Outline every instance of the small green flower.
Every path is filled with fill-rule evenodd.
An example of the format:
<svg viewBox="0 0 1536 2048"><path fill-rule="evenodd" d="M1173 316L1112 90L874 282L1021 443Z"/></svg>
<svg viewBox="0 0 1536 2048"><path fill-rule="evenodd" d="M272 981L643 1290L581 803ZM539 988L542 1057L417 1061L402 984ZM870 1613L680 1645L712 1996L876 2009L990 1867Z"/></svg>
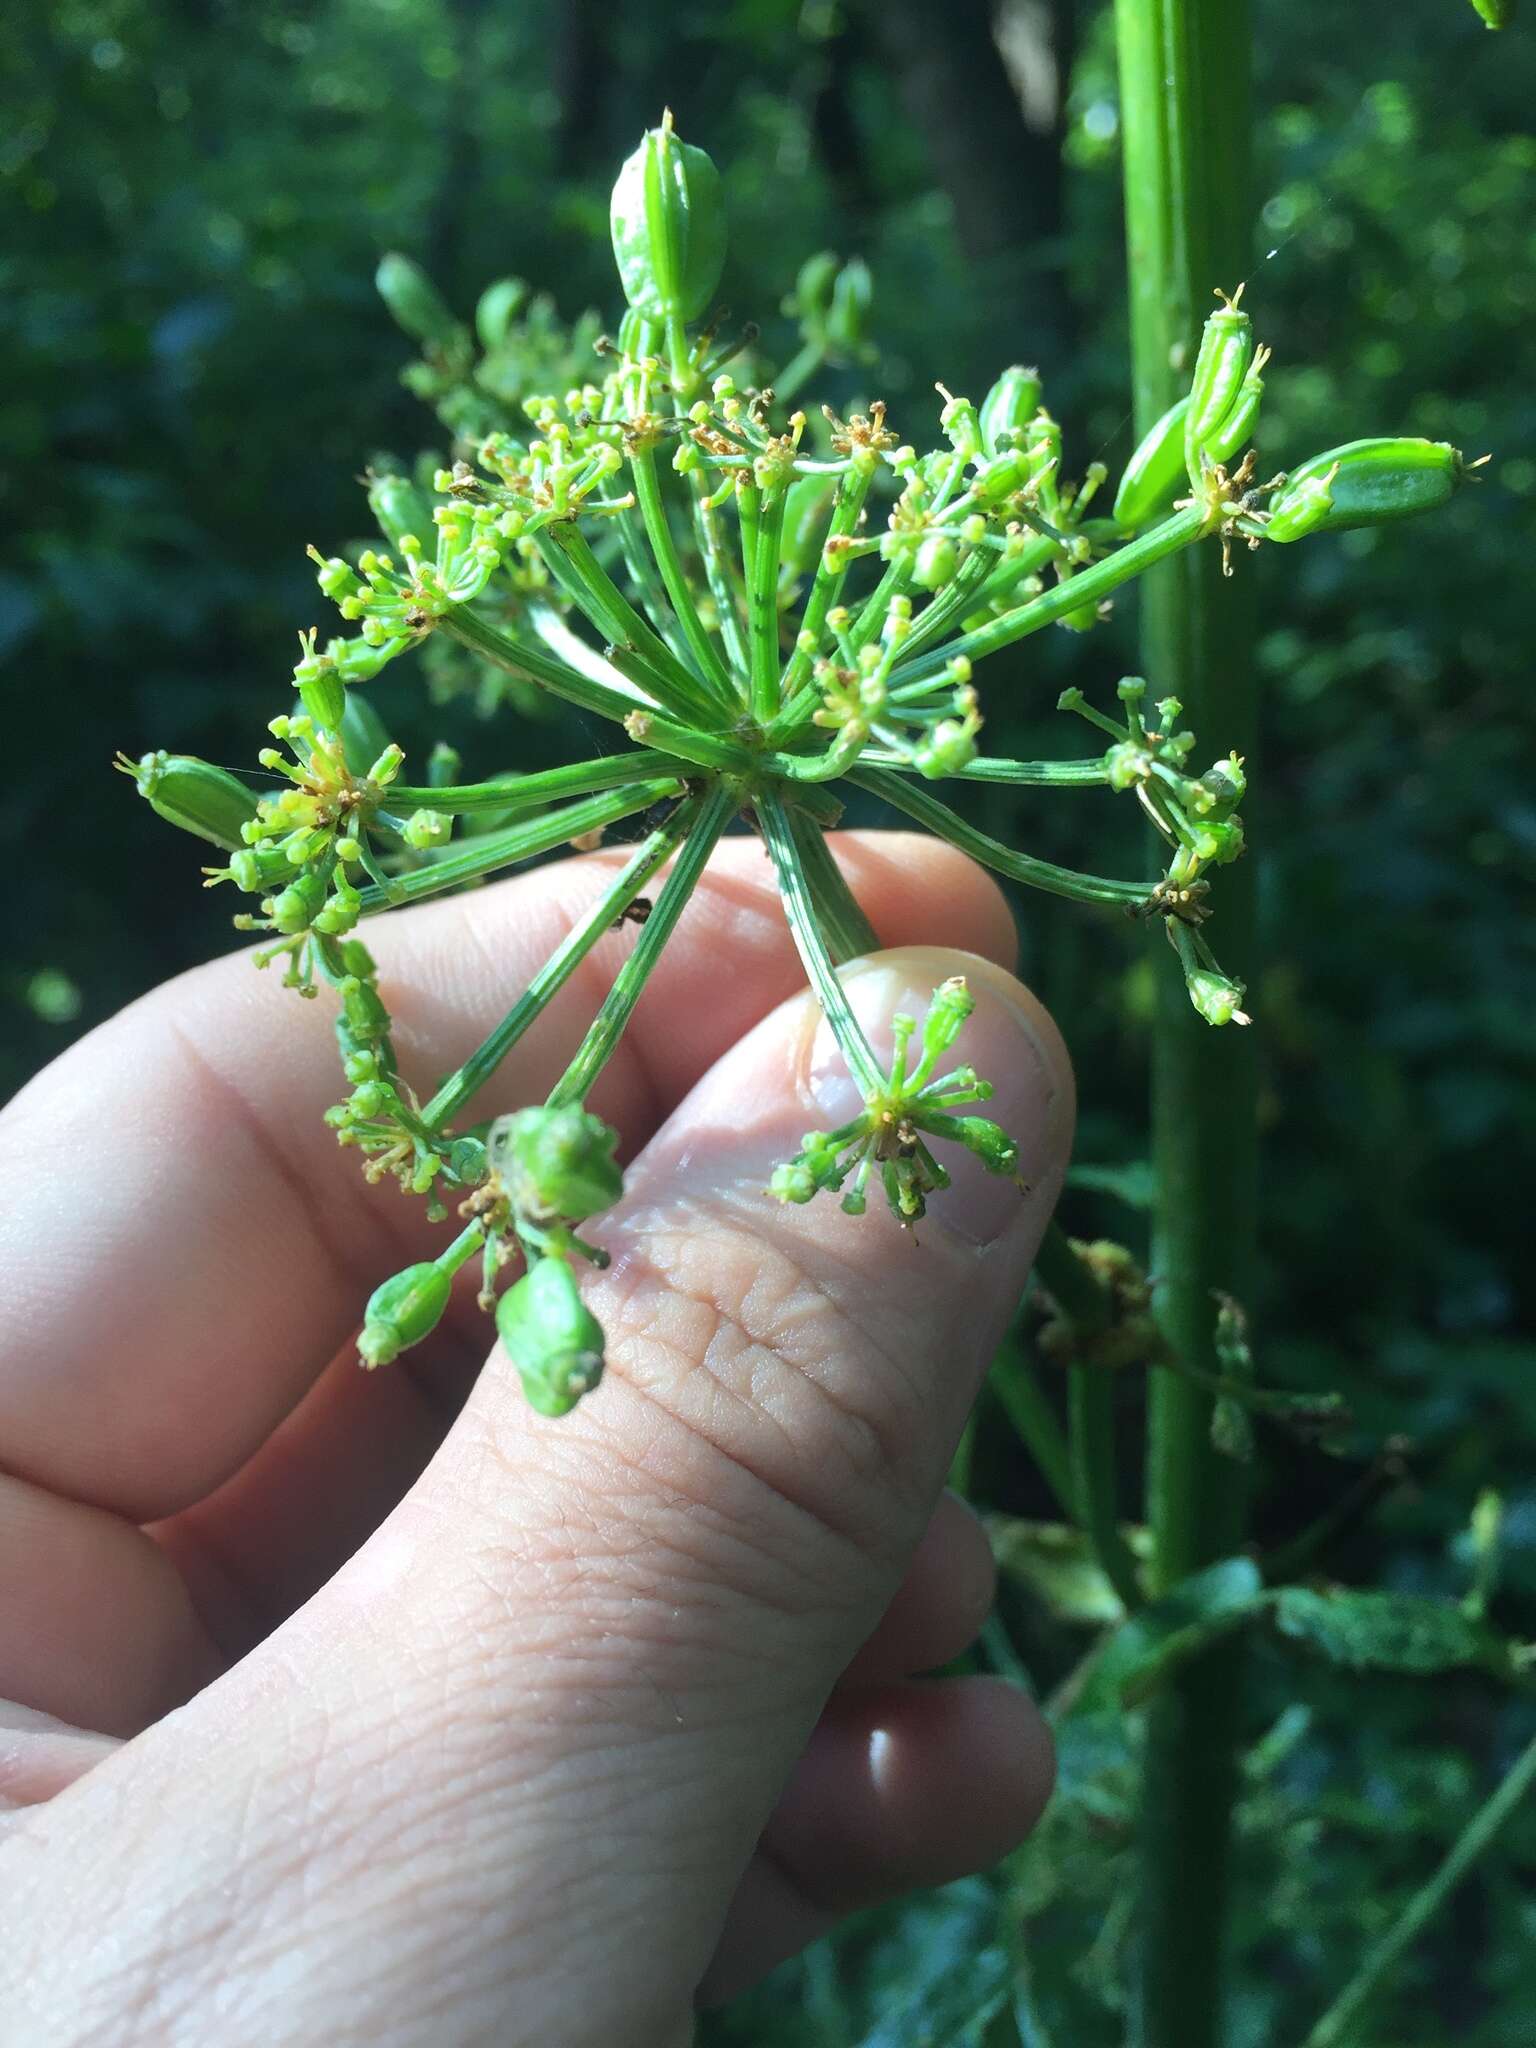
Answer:
<svg viewBox="0 0 1536 2048"><path fill-rule="evenodd" d="M951 977L933 993L919 1037L920 1056L909 1072L906 1059L918 1026L909 1015L893 1018L893 1056L889 1071L867 1097L864 1112L835 1131L807 1133L795 1158L775 1168L767 1191L782 1201L803 1204L822 1191L842 1191L842 1208L853 1215L865 1212L870 1177L878 1174L892 1211L906 1225L925 1215L927 1196L949 1185L950 1176L925 1143L925 1135L960 1144L993 1172L1017 1178L1018 1145L991 1119L952 1112L992 1095L991 1085L965 1066L936 1077L936 1068L954 1044L976 1005L963 977Z"/></svg>

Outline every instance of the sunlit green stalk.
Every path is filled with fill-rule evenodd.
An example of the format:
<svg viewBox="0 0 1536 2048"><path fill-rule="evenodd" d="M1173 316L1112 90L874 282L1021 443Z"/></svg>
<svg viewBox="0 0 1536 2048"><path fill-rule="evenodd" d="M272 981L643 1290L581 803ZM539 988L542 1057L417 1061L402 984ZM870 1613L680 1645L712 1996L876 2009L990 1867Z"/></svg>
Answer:
<svg viewBox="0 0 1536 2048"><path fill-rule="evenodd" d="M467 840L462 848L424 868L392 879L386 887L371 887L359 892L362 915L426 898L544 852L645 809L661 799L679 793L682 786L675 778L657 778L635 783L570 804L563 809Z"/></svg>
<svg viewBox="0 0 1536 2048"><path fill-rule="evenodd" d="M624 649L638 669L640 681L660 703L680 716L712 719L716 710L704 685L684 667L657 632L626 599L593 554L589 543L573 521L549 528L537 538L544 561L580 611L609 640Z"/></svg>
<svg viewBox="0 0 1536 2048"><path fill-rule="evenodd" d="M1233 290L1247 260L1248 7L1245 0L1116 0L1137 434L1144 434L1188 386L1198 338L1217 286ZM1241 1646L1235 1641L1193 1662L1163 1688L1151 1711L1143 1787L1139 2026L1143 2048L1217 2048L1225 2034L1225 1973L1232 1801L1235 1795ZM1248 1295L1253 1255L1256 1085L1252 1031L1210 1031L1191 1010L1171 947L1161 959L1153 1059L1154 1205L1152 1255L1158 1319L1174 1353L1213 1371L1214 1288ZM1214 550L1202 547L1154 569L1141 590L1142 668L1154 687L1180 697L1190 725L1249 755L1255 720L1255 691L1237 579L1223 585ZM1154 1596L1240 1546L1245 1522L1243 1468L1210 1447L1211 1395L1181 1374L1158 1372L1149 1387L1147 1516L1154 1544L1148 1579ZM1251 972L1252 861L1222 873L1219 906L1223 961L1241 975ZM1185 511L1145 536L1150 543L1199 515ZM1095 569L1070 584L1081 595Z"/></svg>
<svg viewBox="0 0 1536 2048"><path fill-rule="evenodd" d="M1087 604L1096 603L1167 556L1189 546L1199 535L1205 514L1193 506L1175 514L1110 555L1022 605L1005 612L985 626L963 634L908 664L898 664L892 675L893 692L931 680L958 654L975 661L1042 629Z"/></svg>
<svg viewBox="0 0 1536 2048"><path fill-rule="evenodd" d="M1090 876L1021 854L974 827L923 789L889 771L860 767L846 779L878 796L986 866L1020 883L1078 901L1125 906L1136 905L1147 898L1148 883Z"/></svg>
<svg viewBox="0 0 1536 2048"><path fill-rule="evenodd" d="M565 797L583 795L660 773L687 775L688 764L657 750L635 749L623 754L598 757L520 776L510 776L470 785L416 786L394 783L387 788L388 807L395 812L424 807L455 815L473 815L482 811L507 812L540 806Z"/></svg>
<svg viewBox="0 0 1536 2048"><path fill-rule="evenodd" d="M636 947L622 967L578 1050L548 1098L551 1106L581 1102L615 1049L644 988L717 843L739 806L739 792L728 783L720 783L700 802L690 830L640 932Z"/></svg>
<svg viewBox="0 0 1536 2048"><path fill-rule="evenodd" d="M653 447L638 446L629 455L637 502L647 537L678 624L700 671L725 709L736 709L736 695L728 672L701 619L670 529Z"/></svg>
<svg viewBox="0 0 1536 2048"><path fill-rule="evenodd" d="M438 628L503 671L547 689L553 694L584 709L620 722L637 707L635 698L598 681L566 663L516 641L465 606L451 606L441 620Z"/></svg>
<svg viewBox="0 0 1536 2048"><path fill-rule="evenodd" d="M1378 1987L1403 1959L1429 1922L1536 1785L1536 1744L1534 1740L1468 1824L1432 1877L1413 1895L1390 1930L1365 1954L1354 1977L1304 2041L1303 2048L1366 2048L1367 2041L1381 2039L1381 2035L1364 2036L1360 2027Z"/></svg>
<svg viewBox="0 0 1536 2048"><path fill-rule="evenodd" d="M522 995L472 1056L442 1084L421 1112L423 1123L435 1129L446 1126L473 1097L623 911L634 901L689 831L698 812L698 801L679 806L671 819L650 834L529 982Z"/></svg>
<svg viewBox="0 0 1536 2048"><path fill-rule="evenodd" d="M757 811L775 866L786 917L811 984L844 1059L857 1085L867 1096L879 1090L884 1077L861 1024L853 1012L837 972L798 851L788 813L778 795L766 793L758 800Z"/></svg>

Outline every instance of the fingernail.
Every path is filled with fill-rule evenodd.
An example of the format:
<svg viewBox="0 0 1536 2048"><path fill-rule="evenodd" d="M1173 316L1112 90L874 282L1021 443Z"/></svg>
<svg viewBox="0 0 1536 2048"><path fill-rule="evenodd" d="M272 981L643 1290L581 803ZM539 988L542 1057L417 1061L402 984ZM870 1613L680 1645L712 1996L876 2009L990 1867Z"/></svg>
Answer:
<svg viewBox="0 0 1536 2048"><path fill-rule="evenodd" d="M992 1174L971 1154L953 1143L934 1139L931 1150L953 1177L953 1185L932 1198L922 1231L938 1229L974 1246L992 1245L1028 1216L1054 1203L1066 1162L1073 1111L1072 1077L1066 1052L1050 1018L1021 985L990 961L944 948L906 948L855 963L841 975L853 1010L883 1067L891 1058L893 1017L905 1013L921 1021L936 986L952 975L963 974L977 1003L954 1050L954 1063L971 1065L994 1086L994 1096L973 1108L1001 1125L1019 1146L1018 1177ZM824 1127L833 1128L858 1116L864 1102L823 1019L816 1026L805 1069L807 1092Z"/></svg>

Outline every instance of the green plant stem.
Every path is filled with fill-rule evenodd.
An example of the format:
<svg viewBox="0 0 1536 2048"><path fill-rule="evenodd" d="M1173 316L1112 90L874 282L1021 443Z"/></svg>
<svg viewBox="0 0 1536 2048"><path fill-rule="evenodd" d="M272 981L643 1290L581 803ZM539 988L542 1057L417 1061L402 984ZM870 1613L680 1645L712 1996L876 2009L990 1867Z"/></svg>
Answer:
<svg viewBox="0 0 1536 2048"><path fill-rule="evenodd" d="M472 815L483 811L506 812L535 807L567 797L587 794L662 772L683 778L691 771L688 763L656 750L636 749L623 754L599 757L533 773L470 785L420 786L389 784L384 792L386 808L397 811L425 807L456 815Z"/></svg>
<svg viewBox="0 0 1536 2048"><path fill-rule="evenodd" d="M1077 1502L1072 1460L1067 1438L1054 1408L1044 1394L1032 1366L1017 1343L1006 1339L992 1363L989 1384L1013 1427L1025 1445L1054 1496L1062 1514L1070 1521L1077 1521Z"/></svg>
<svg viewBox="0 0 1536 2048"><path fill-rule="evenodd" d="M1409 1902L1390 1930L1368 1951L1351 1981L1307 2037L1302 2048L1352 2048L1363 2040L1358 2027L1378 1986L1400 1961L1502 1827L1536 1785L1536 1744L1534 1740L1470 1821L1434 1874Z"/></svg>
<svg viewBox="0 0 1536 2048"><path fill-rule="evenodd" d="M728 672L701 619L671 532L653 447L638 447L630 453L630 466L645 532L678 624L700 672L724 709L735 711L738 699Z"/></svg>
<svg viewBox="0 0 1536 2048"><path fill-rule="evenodd" d="M481 877L497 869L542 854L571 839L602 828L681 791L683 785L674 778L654 778L586 798L555 811L473 839L425 867L391 880L386 887L373 886L360 892L361 914L365 916L397 905L420 900Z"/></svg>
<svg viewBox="0 0 1536 2048"><path fill-rule="evenodd" d="M833 607L847 573L848 559L839 553L828 555L826 542L851 536L855 532L873 479L871 470L854 467L840 478L822 551L802 612L796 647L783 672L780 692L784 707L773 725L771 736L777 743L801 727L815 708L821 694L810 677L816 653L821 644L827 613Z"/></svg>
<svg viewBox="0 0 1536 2048"><path fill-rule="evenodd" d="M1128 1612L1143 1604L1136 1564L1120 1529L1114 1403L1116 1372L1087 1363L1068 1367L1068 1437L1073 1515L1090 1539L1099 1563ZM1054 1221L1047 1228L1035 1264L1036 1275L1074 1331L1088 1340L1109 1328L1114 1316L1113 1298Z"/></svg>
<svg viewBox="0 0 1536 2048"><path fill-rule="evenodd" d="M1102 758L1078 760L1023 762L1004 758L976 757L954 775L937 779L997 783L1019 786L1064 787L1102 787L1108 784L1108 773ZM861 765L885 768L908 774L917 772L909 760L876 747L867 747L860 756Z"/></svg>
<svg viewBox="0 0 1536 2048"><path fill-rule="evenodd" d="M892 674L892 692L897 699L932 681L953 658L963 655L975 661L1048 626L1066 614L1097 601L1198 538L1205 515L1194 507L1178 512L1112 554L1023 605L1007 611L987 625L961 635L908 664L898 664ZM1205 0L1205 4L1225 4L1225 0Z"/></svg>
<svg viewBox="0 0 1536 2048"><path fill-rule="evenodd" d="M791 809L786 813L818 919L834 962L839 965L879 948L878 936L852 892L828 845L823 831L814 820Z"/></svg>
<svg viewBox="0 0 1536 2048"><path fill-rule="evenodd" d="M698 803L689 832L641 930L636 947L622 966L577 1052L547 1099L551 1107L582 1101L616 1047L648 979L656 965L716 845L739 806L740 791L728 782L720 782Z"/></svg>
<svg viewBox="0 0 1536 2048"><path fill-rule="evenodd" d="M661 705L682 717L714 720L720 709L699 679L683 666L662 638L626 598L599 563L575 521L553 525L536 536L542 558L580 611L605 638L626 651L639 671L639 681Z"/></svg>
<svg viewBox="0 0 1536 2048"><path fill-rule="evenodd" d="M716 511L706 504L710 487L702 473L691 480L693 522L697 544L714 607L728 665L740 679L744 703L747 689L748 662L733 583Z"/></svg>
<svg viewBox="0 0 1536 2048"><path fill-rule="evenodd" d="M1116 0L1137 435L1143 435L1187 387L1201 330L1218 285L1234 288L1247 258L1248 19L1247 0ZM1235 1791L1242 1648L1236 1641L1195 1660L1161 1689L1151 1711L1142 1791L1139 2026L1142 2048L1216 2048L1224 2034L1231 1812ZM1159 1322L1174 1354L1213 1373L1214 1288L1247 1298L1254 1239L1256 1069L1252 1031L1207 1028L1190 1007L1172 950L1159 948L1158 1005L1153 1051L1152 1112L1155 1179L1151 1258ZM1199 515L1184 511L1129 545L1155 566L1141 590L1142 666L1155 691L1176 691L1193 728L1216 749L1251 752L1257 702L1237 580L1223 584L1214 550L1204 547L1161 563L1172 528ZM1245 1526L1245 1470L1210 1446L1211 1394L1183 1374L1155 1373L1149 1389L1147 1518L1152 1532L1151 1591L1156 1598L1205 1565L1240 1550ZM1252 950L1251 860L1223 873L1217 904L1222 955L1243 974ZM1090 595L1100 564L1064 586L1065 597Z"/></svg>
<svg viewBox="0 0 1536 2048"><path fill-rule="evenodd" d="M471 1057L441 1085L420 1114L423 1124L441 1130L471 1100L620 914L633 902L691 828L699 808L696 801L680 806L672 817L650 834L548 959L510 1010Z"/></svg>
<svg viewBox="0 0 1536 2048"><path fill-rule="evenodd" d="M971 825L920 787L887 770L859 767L845 779L877 796L992 869L1026 885L1077 901L1131 907L1146 900L1149 883L1084 875L1017 852Z"/></svg>
<svg viewBox="0 0 1536 2048"><path fill-rule="evenodd" d="M757 800L757 811L775 867L787 919L810 982L845 1061L857 1085L867 1096L878 1092L885 1079L861 1024L854 1014L841 984L818 916L812 890L801 861L788 811L777 793L765 792Z"/></svg>
<svg viewBox="0 0 1536 2048"><path fill-rule="evenodd" d="M439 628L490 663L523 680L537 684L566 701L621 723L637 706L635 697L606 685L565 662L515 640L466 607L454 606L440 619Z"/></svg>

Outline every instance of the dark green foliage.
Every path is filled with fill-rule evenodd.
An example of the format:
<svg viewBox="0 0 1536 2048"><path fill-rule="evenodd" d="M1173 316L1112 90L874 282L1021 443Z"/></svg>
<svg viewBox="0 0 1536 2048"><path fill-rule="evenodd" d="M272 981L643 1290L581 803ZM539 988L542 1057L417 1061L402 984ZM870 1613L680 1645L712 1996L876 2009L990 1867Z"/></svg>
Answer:
<svg viewBox="0 0 1536 2048"><path fill-rule="evenodd" d="M557 286L564 318L608 300L610 172L664 102L724 167L735 232L722 295L793 352L792 263L807 249L868 258L875 296L857 324L885 353L893 412L928 401L929 374L980 394L1008 363L1041 360L1073 440L1117 472L1133 449L1124 361L1114 84L1101 8L1056 6L1070 83L1064 138L1026 128L1000 63L970 89L1010 121L952 121L955 50L988 50L983 7L946 8L941 39L920 8L769 0L732 10L352 0L189 9L170 0L26 0L8 23L0 423L0 631L15 772L3 815L13 920L0 985L0 1092L139 989L229 941L223 906L187 889L187 852L109 768L163 737L218 762L252 757L296 619L319 615L304 544L368 530L357 451L410 461L439 431L398 377L409 351L372 288L385 251L420 259L466 326L485 284L512 275ZM1531 1706L1490 1674L1488 1643L1536 1636L1536 1269L1528 1252L1536 966L1527 931L1536 842L1530 780L1529 583L1536 519L1536 271L1529 31L1484 36L1471 9L1418 0L1387 10L1294 0L1258 13L1261 215L1248 290L1270 344L1260 459L1268 475L1352 427L1446 440L1493 461L1431 526L1359 530L1237 563L1254 585L1267 722L1261 803L1246 812L1270 963L1247 997L1263 1032L1266 1272L1251 1311L1264 1386L1345 1394L1355 1425L1325 1448L1262 1412L1252 1415L1259 1543L1278 1549L1355 1489L1361 1501L1312 1562L1372 1605L1241 1588L1257 1610L1240 1846L1236 2044L1297 2041L1531 1734ZM704 2028L721 2045L1109 2044L1122 2040L1137 1715L1061 1709L1062 1790L1036 1844L1005 1871L869 1917ZM1086 1083L1069 1229L1141 1242L1146 1179L1141 1121L1150 992L1140 943L1031 899L1025 966L1064 1024ZM1536 2002L1536 1814L1520 1812L1416 1950L1381 2021L1400 2048L1517 2048ZM1102 630L1041 636L1052 679L1008 720L991 693L997 751L1059 752L1055 697L1075 685L1096 702L1132 659L1129 609ZM978 1662L1019 1660L1053 1686L1092 1640L1020 1565ZM991 1398L975 1434L972 1489L983 1506L1041 1523L1058 1512ZM414 765L473 726L462 675L427 713L386 677L371 698ZM978 827L1080 863L1085 827L1002 786L971 805ZM1487 1630L1454 1606L1477 1576L1472 1504L1488 1486L1507 1504ZM1135 856L1134 827L1089 791L1098 868ZM554 727L523 723L521 768L569 757ZM833 359L849 401L870 395L858 346ZM1075 1575L1080 1614L1101 1619L1113 1596ZM1141 1391L1117 1390L1128 1460ZM1438 1651L1411 1629L1434 1599Z"/></svg>

